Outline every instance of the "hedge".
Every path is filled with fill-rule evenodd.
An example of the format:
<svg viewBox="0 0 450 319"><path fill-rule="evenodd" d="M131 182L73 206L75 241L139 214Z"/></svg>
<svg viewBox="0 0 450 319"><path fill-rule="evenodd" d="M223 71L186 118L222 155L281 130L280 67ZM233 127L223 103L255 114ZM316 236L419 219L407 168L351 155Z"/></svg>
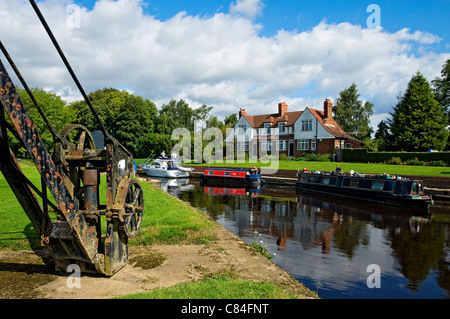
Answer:
<svg viewBox="0 0 450 319"><path fill-rule="evenodd" d="M447 165L450 164L450 152L369 152L365 149L342 149L342 162L356 162L381 163L390 161L393 158L400 158L404 162L417 159L417 160L425 162L442 161L447 163Z"/></svg>

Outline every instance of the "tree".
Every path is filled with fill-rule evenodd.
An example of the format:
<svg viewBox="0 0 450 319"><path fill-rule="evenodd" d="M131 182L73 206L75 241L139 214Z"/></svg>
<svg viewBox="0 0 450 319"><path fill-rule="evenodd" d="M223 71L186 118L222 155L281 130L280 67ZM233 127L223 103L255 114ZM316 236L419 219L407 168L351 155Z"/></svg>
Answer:
<svg viewBox="0 0 450 319"><path fill-rule="evenodd" d="M399 99L389 120L389 124L392 135L394 146L398 149L406 151L426 151L430 149L439 150L443 150L447 141L448 133L445 128L447 124L447 121L443 110L435 99L430 85L426 78L418 71L411 79L409 83L406 91Z"/></svg>
<svg viewBox="0 0 450 319"><path fill-rule="evenodd" d="M194 110L193 111L193 119L194 121L199 120L205 120L207 119L209 114L213 108L212 106L210 107L206 106L208 105L203 104L202 106Z"/></svg>
<svg viewBox="0 0 450 319"><path fill-rule="evenodd" d="M447 122L450 123L450 58L444 64L441 73L441 77L437 77L431 82L434 87L434 91L435 99L439 102L445 113L447 117ZM447 140L446 150L450 150L450 136Z"/></svg>
<svg viewBox="0 0 450 319"><path fill-rule="evenodd" d="M230 115L226 117L225 117L224 121L224 125L231 128L234 128L238 120L238 117L236 113L234 113Z"/></svg>
<svg viewBox="0 0 450 319"><path fill-rule="evenodd" d="M434 87L434 92L435 98L439 103L448 117L450 116L450 58L444 64L441 73L441 77L437 77L431 82Z"/></svg>
<svg viewBox="0 0 450 319"><path fill-rule="evenodd" d="M52 92L47 92L40 88L32 88L31 91L38 104L43 111L50 124L55 130L57 132L61 131L66 125L71 123L75 119L75 115L70 108L67 107L67 103L58 96ZM54 142L50 130L45 123L31 99L26 91L22 89L18 89L18 92L25 107L27 108L31 118L38 131L40 136L47 148L49 152L53 151ZM13 142L12 149L15 147Z"/></svg>
<svg viewBox="0 0 450 319"><path fill-rule="evenodd" d="M170 151L172 148L173 142L171 139L171 135L155 133L149 133L140 137L139 138L138 145L136 151L136 156L142 158L146 158L152 155L158 157L163 150L168 155L170 155Z"/></svg>
<svg viewBox="0 0 450 319"><path fill-rule="evenodd" d="M139 96L136 96L125 91L121 91L111 88L106 88L90 93L88 96L93 106L109 133L113 136L135 156L139 138L154 131L157 118L157 110L156 105L152 102ZM76 115L77 122L84 125L91 131L98 130L99 126L85 101L77 101L70 105Z"/></svg>
<svg viewBox="0 0 450 319"><path fill-rule="evenodd" d="M168 104L164 104L159 112L159 121L157 127L157 132L165 134L171 134L172 131L177 128L185 128L191 131L195 130L194 129L194 122L197 120L207 120L209 113L213 108L208 106L204 104L200 107L196 109L192 109L185 101L181 99L178 101L172 99Z"/></svg>
<svg viewBox="0 0 450 319"><path fill-rule="evenodd" d="M377 142L377 145L378 151L385 151L392 143L392 137L389 131L389 126L387 122L383 120L377 125L377 130L374 137Z"/></svg>
<svg viewBox="0 0 450 319"><path fill-rule="evenodd" d="M177 128L186 128L189 130L193 130L193 123L192 119L194 112L185 101L181 99L178 101L172 99L168 104L163 104L160 111L159 110L159 115L162 121L158 125L158 132L167 134L171 134L172 131Z"/></svg>
<svg viewBox="0 0 450 319"><path fill-rule="evenodd" d="M334 118L344 131L345 131L350 135L358 139L363 139L370 136L372 132L370 125L370 117L373 113L373 104L367 101L364 104L363 101L358 99L360 95L358 93L355 82L350 87L340 92L339 97L336 101L334 108Z"/></svg>

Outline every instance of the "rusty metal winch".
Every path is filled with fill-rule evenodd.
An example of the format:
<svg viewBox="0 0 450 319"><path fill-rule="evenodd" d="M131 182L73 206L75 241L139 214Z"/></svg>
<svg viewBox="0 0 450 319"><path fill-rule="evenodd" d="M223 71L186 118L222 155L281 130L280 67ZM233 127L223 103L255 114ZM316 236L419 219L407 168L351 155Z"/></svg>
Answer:
<svg viewBox="0 0 450 319"><path fill-rule="evenodd" d="M128 263L128 239L135 236L139 231L144 211L144 202L142 189L138 181L134 179L134 165L132 155L107 131L80 84L34 1L29 0L94 116L104 136L105 149L97 149L91 134L87 128L79 124L70 124L60 132L56 132L35 99L2 43L0 45L2 51L52 133L54 141L54 156L50 155L49 151L44 144L5 67L0 59L0 103L3 108L0 112L0 169L30 220L41 241L41 245L48 249L55 263L57 270L65 271L70 264L79 265L82 272L91 272L111 276ZM29 154L41 176L41 188L35 186L23 173L9 145L8 131L21 142ZM106 173L106 204L100 204L100 187L101 173ZM55 217L50 218L49 209L54 212ZM52 202L47 195L48 190L53 198ZM106 226L103 233L101 228L104 222Z"/></svg>

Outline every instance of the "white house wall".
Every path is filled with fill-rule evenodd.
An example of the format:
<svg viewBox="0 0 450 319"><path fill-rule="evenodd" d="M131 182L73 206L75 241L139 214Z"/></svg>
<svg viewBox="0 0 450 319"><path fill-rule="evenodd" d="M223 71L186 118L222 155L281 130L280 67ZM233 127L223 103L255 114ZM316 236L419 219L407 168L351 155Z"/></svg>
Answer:
<svg viewBox="0 0 450 319"><path fill-rule="evenodd" d="M297 120L294 124L294 139L298 140L301 139L316 139L316 125L317 127L317 139L326 139L335 138L332 134L325 130L325 129L322 125L318 123L318 121L308 108L307 108ZM302 120L312 120L312 131L302 131Z"/></svg>
<svg viewBox="0 0 450 319"><path fill-rule="evenodd" d="M254 134L253 129L249 123L245 118L243 115L238 121L235 126L231 132L227 137L224 142L229 142L233 141L234 138L238 139L239 141L250 140L252 139ZM244 130L245 128L245 134L238 137L239 133L239 129L241 125ZM247 137L244 136L249 136Z"/></svg>

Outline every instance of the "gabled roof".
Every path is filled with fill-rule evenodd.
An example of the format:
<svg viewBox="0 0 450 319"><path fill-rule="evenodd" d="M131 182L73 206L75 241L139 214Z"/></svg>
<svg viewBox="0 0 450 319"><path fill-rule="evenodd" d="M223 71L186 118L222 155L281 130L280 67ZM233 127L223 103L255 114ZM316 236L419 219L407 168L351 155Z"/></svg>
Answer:
<svg viewBox="0 0 450 319"><path fill-rule="evenodd" d="M285 126L293 126L300 116L308 109L314 117L318 120L318 123L323 126L325 130L337 138L350 139L358 141L352 137L345 132L333 118L329 118L325 119L324 112L323 110L319 110L307 107L304 111L300 111L286 112L281 116L277 113L271 114L255 115L241 114L248 122L253 128L263 128L265 123L272 123L270 127L278 127L278 122L286 122Z"/></svg>
<svg viewBox="0 0 450 319"><path fill-rule="evenodd" d="M263 128L265 123L272 123L270 127L277 127L279 122L286 122L285 126L292 126L297 120L301 115L304 111L295 111L293 112L286 112L280 117L278 113L270 114L256 115L252 115L244 114L242 115L248 122L253 128Z"/></svg>

